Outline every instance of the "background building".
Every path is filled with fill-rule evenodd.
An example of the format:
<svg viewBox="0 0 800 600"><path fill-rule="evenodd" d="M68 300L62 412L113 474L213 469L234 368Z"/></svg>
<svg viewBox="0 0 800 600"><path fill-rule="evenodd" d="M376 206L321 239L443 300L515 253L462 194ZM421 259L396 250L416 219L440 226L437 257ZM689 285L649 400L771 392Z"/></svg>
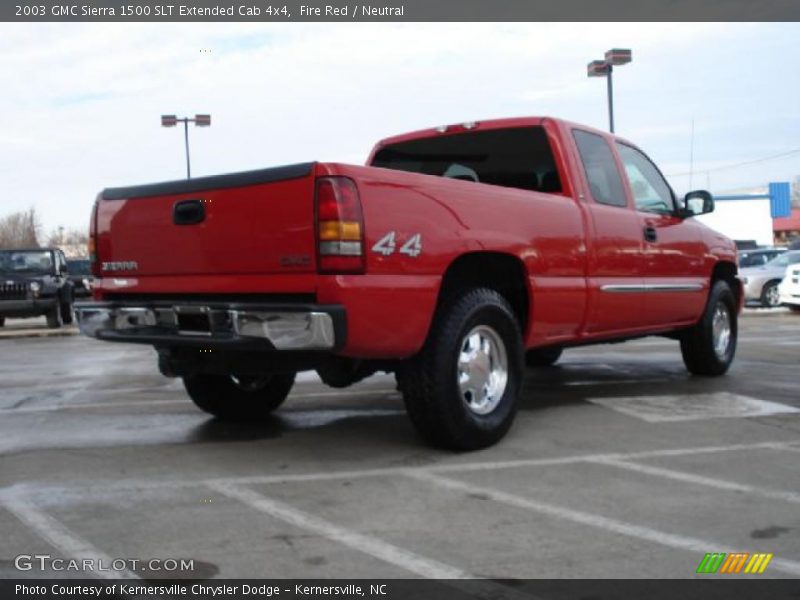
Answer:
<svg viewBox="0 0 800 600"><path fill-rule="evenodd" d="M790 186L788 182L771 183L765 188L749 189L715 195L715 209L712 213L698 217L700 221L740 243L752 242L759 246L769 246L775 243L774 222L778 219L791 218Z"/></svg>

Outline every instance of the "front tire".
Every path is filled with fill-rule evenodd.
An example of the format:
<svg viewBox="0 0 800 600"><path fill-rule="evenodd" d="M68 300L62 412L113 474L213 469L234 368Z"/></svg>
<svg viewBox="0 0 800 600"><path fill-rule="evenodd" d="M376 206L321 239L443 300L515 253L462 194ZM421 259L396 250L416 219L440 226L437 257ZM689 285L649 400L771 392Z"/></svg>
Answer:
<svg viewBox="0 0 800 600"><path fill-rule="evenodd" d="M62 322L65 324L72 324L73 320L73 306L72 299L70 299L65 302L61 303L59 307L61 315Z"/></svg>
<svg viewBox="0 0 800 600"><path fill-rule="evenodd" d="M4 327L5 323L5 317L0 317L0 327Z"/></svg>
<svg viewBox="0 0 800 600"><path fill-rule="evenodd" d="M291 390L295 379L295 373L281 373L258 377L240 378L230 375L200 374L183 378L184 385L189 395L198 408L221 419L235 421L260 420L265 418L282 404Z"/></svg>
<svg viewBox="0 0 800 600"><path fill-rule="evenodd" d="M428 339L422 351L399 370L397 378L410 419L422 437L433 446L459 450L474 450L490 446L500 440L507 432L513 422L521 389L523 369L523 349L519 324L508 302L494 290L479 288L467 292L448 302L438 311Z"/></svg>
<svg viewBox="0 0 800 600"><path fill-rule="evenodd" d="M693 327L684 333L680 341L682 355L686 368L695 375L708 376L719 376L727 372L734 358L738 336L737 305L736 300L728 284L724 281L717 281L711 289L706 307L700 321Z"/></svg>
<svg viewBox="0 0 800 600"><path fill-rule="evenodd" d="M764 285L760 299L762 306L773 308L780 305L780 298L778 286L780 282L772 281Z"/></svg>

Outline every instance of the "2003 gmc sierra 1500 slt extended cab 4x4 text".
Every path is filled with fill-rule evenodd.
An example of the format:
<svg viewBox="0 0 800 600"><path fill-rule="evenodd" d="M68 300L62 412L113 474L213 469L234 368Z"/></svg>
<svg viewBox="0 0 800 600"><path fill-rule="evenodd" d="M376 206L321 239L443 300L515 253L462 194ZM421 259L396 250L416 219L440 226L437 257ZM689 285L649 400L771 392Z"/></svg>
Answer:
<svg viewBox="0 0 800 600"><path fill-rule="evenodd" d="M440 127L390 138L378 143L365 166L315 162L226 175L106 190L98 196L91 219L90 244L94 272L93 301L78 306L81 331L100 340L153 344L163 375L182 377L189 395L200 408L223 419L255 419L268 414L286 400L298 371L315 369L326 384L343 388L379 370L394 372L411 420L422 436L433 445L465 450L485 447L504 437L514 418L525 366L554 364L564 347L658 335L678 339L686 368L697 376L725 374L735 354L738 315L743 299L734 243L691 217L713 210L713 199L707 191L694 191L679 200L653 162L633 144L609 134L553 118L518 118Z"/></svg>

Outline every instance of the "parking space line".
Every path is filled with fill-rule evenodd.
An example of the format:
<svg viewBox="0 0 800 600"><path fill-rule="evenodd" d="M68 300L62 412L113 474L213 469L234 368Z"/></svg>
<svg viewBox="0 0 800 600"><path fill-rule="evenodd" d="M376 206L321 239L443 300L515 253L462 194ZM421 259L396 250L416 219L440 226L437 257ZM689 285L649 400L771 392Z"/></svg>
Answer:
<svg viewBox="0 0 800 600"><path fill-rule="evenodd" d="M522 459L448 465L435 465L418 468L422 471L437 472L452 472L473 471L544 466L553 466L585 462L602 459L609 459L632 460L637 459L721 453L752 450L774 450L797 442L763 442L750 444L737 444L721 446L713 446L649 450L625 453L607 453L536 459Z"/></svg>
<svg viewBox="0 0 800 600"><path fill-rule="evenodd" d="M474 578L471 574L433 559L427 558L384 541L376 537L356 532L300 510L247 488L234 485L213 482L206 485L216 492L241 502L250 507L294 526L314 533L420 576L435 579L455 579Z"/></svg>
<svg viewBox="0 0 800 600"><path fill-rule="evenodd" d="M284 483L297 483L332 480L377 477L389 477L409 472L452 473L504 469L568 465L607 459L626 460L757 450L800 450L799 442L765 442L761 443L654 450L624 453L594 454L547 458L448 464L436 464L418 467L394 467L287 474L226 477L197 480L153 480L127 479L104 482L100 484L79 484L80 493L101 494L115 490L124 491L174 489L207 485L254 485ZM38 488L45 497L54 492L62 493L79 485L71 486L41 484Z"/></svg>
<svg viewBox="0 0 800 600"><path fill-rule="evenodd" d="M57 519L36 507L30 498L5 496L0 498L0 503L20 521L31 529L46 542L66 555L79 561L92 560L94 565L106 564L107 570L94 570L87 572L91 576L106 579L139 579L138 575L128 570L113 570L109 568L112 563L111 558L73 532Z"/></svg>
<svg viewBox="0 0 800 600"><path fill-rule="evenodd" d="M97 408L118 408L142 406L157 406L177 404L185 404L188 408L192 406L191 400L184 399L118 402L100 402L96 403L84 402L73 404L63 404L55 406L8 408L0 408L0 415L7 415L33 413L54 412L65 410L89 410ZM380 389L378 390L358 390L350 392L321 392L290 395L287 400L335 396L345 397L350 396L364 396L398 394L395 389ZM161 391L157 388L136 388L136 391ZM77 390L76 394L84 390Z"/></svg>
<svg viewBox="0 0 800 600"><path fill-rule="evenodd" d="M0 415L7 415L37 413L56 412L64 410L84 410L98 408L135 407L133 406L159 406L175 404L188 404L186 400L155 400L151 401L111 402L87 403L67 404L55 406L31 407L23 407L12 409L0 409Z"/></svg>
<svg viewBox="0 0 800 600"><path fill-rule="evenodd" d="M440 487L469 494L479 494L493 501L524 510L537 513L652 543L676 549L705 553L712 549L716 551L735 551L734 545L696 538L678 535L587 512L570 509L490 488L472 484L435 474L421 471L408 471L406 475L414 479L427 482ZM800 574L800 562L774 558L771 563L772 569L796 576Z"/></svg>
<svg viewBox="0 0 800 600"><path fill-rule="evenodd" d="M740 492L773 500L777 500L800 504L800 494L787 491L756 487L731 481L707 477L686 472L616 459L603 458L586 461L596 464L611 466L617 468L668 479L705 486L721 490Z"/></svg>
<svg viewBox="0 0 800 600"><path fill-rule="evenodd" d="M563 385L571 387L580 386L621 385L636 385L661 383L673 381L668 378L655 378L653 379L641 378L639 379L607 380L594 380L574 381L564 382Z"/></svg>

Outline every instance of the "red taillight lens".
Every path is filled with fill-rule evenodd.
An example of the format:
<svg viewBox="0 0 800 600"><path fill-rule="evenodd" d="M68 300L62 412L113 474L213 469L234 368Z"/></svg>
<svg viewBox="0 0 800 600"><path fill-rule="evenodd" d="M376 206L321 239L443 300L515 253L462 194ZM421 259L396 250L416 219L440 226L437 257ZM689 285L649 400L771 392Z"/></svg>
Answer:
<svg viewBox="0 0 800 600"><path fill-rule="evenodd" d="M316 230L318 254L317 259L319 273L337 274L342 273L361 273L365 272L364 232L363 215L358 190L354 181L345 177L319 177L316 189Z"/></svg>
<svg viewBox="0 0 800 600"><path fill-rule="evenodd" d="M101 200L99 196L93 206L90 221L88 243L87 249L90 262L91 272L96 277L100 277L101 275L97 244L97 221L98 205Z"/></svg>

